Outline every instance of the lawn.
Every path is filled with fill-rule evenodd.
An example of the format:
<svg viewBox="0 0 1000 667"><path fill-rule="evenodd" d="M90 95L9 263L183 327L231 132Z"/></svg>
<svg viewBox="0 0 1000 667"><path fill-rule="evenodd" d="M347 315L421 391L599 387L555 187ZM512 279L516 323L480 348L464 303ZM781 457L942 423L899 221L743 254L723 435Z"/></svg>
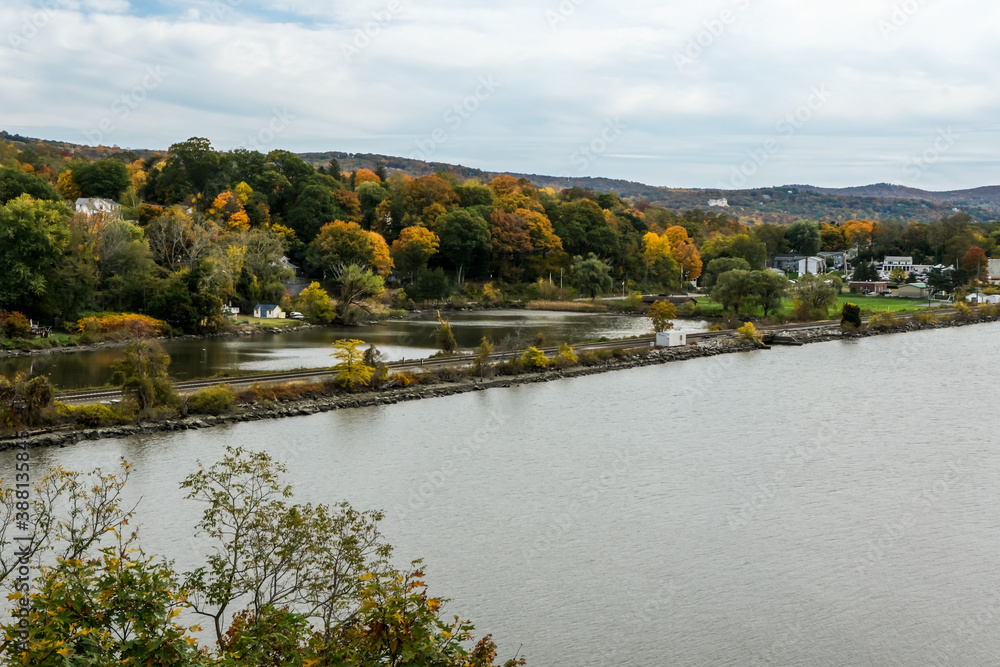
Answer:
<svg viewBox="0 0 1000 667"><path fill-rule="evenodd" d="M831 316L839 314L844 303L853 303L861 307L863 312L876 312L888 310L892 312L915 310L922 310L926 308L926 300L910 299L905 299L894 297L887 297L869 296L845 293L839 298L835 307L830 310ZM699 296L696 303L701 313L709 315L721 314L723 309L721 304L713 301L706 296ZM785 299L782 303L781 312L787 316L791 316L793 304L791 299ZM754 315L763 316L763 310L756 307ZM935 301L933 305L943 305Z"/></svg>
<svg viewBox="0 0 1000 667"><path fill-rule="evenodd" d="M277 328L299 326L303 322L289 318L283 319L260 319L244 315L240 315L234 320L238 324L249 324L257 326L261 328Z"/></svg>

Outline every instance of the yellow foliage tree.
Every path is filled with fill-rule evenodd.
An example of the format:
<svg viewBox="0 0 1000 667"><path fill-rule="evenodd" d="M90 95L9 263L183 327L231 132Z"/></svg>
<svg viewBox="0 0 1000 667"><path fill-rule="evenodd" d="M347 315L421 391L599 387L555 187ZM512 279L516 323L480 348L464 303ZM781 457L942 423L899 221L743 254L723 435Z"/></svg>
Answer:
<svg viewBox="0 0 1000 667"><path fill-rule="evenodd" d="M405 273L412 275L425 267L428 261L439 249L440 240L437 234L422 226L412 226L402 230L398 238L393 242L391 250L392 257L397 268Z"/></svg>
<svg viewBox="0 0 1000 667"><path fill-rule="evenodd" d="M356 339L341 339L334 342L331 346L336 350L330 355L336 357L340 361L333 367L337 372L338 381L352 392L359 386L366 386L371 380L374 374L374 369L364 363L364 352L359 350L359 346L364 344L364 341Z"/></svg>
<svg viewBox="0 0 1000 667"><path fill-rule="evenodd" d="M59 174L57 181L57 190L66 200L75 200L81 196L81 192L74 180L72 174L72 170L68 169Z"/></svg>
<svg viewBox="0 0 1000 667"><path fill-rule="evenodd" d="M245 206L249 201L253 193L252 188L245 182L240 182L235 189L235 193L241 204Z"/></svg>
<svg viewBox="0 0 1000 667"><path fill-rule="evenodd" d="M377 184L381 184L381 178L371 170L365 169L358 169L355 175L355 189L360 185L366 182L372 182Z"/></svg>
<svg viewBox="0 0 1000 667"><path fill-rule="evenodd" d="M666 258L671 256L671 246L669 238L665 234L661 236L653 232L648 232L643 238L643 262L648 272L653 272L658 263Z"/></svg>
<svg viewBox="0 0 1000 667"><path fill-rule="evenodd" d="M658 333L669 330L673 328L673 321L677 316L676 306L668 301L660 300L654 303L649 309L647 314L653 325L654 331Z"/></svg>
<svg viewBox="0 0 1000 667"><path fill-rule="evenodd" d="M672 253L675 259L682 268L682 278L687 281L691 281L695 280L701 276L703 269L703 263L698 249L692 241L688 240L674 246Z"/></svg>

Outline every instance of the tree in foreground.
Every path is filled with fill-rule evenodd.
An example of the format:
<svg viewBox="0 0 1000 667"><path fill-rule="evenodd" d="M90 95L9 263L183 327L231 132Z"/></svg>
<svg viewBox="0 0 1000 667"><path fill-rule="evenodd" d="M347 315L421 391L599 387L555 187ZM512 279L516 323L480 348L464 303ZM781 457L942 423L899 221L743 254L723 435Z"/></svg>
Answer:
<svg viewBox="0 0 1000 667"><path fill-rule="evenodd" d="M652 304L647 312L647 316L651 321L655 332L658 333L666 331L674 327L672 320L677 317L676 307L670 301L660 300Z"/></svg>
<svg viewBox="0 0 1000 667"><path fill-rule="evenodd" d="M284 483L285 468L266 453L228 447L222 459L189 475L180 486L204 508L197 530L211 545L203 566L179 576L170 561L149 557L141 550L136 532L126 536L122 531L133 511L121 511L120 496L130 466L125 463L125 476L100 475L92 490L63 482L81 477L56 469L40 482L31 501L39 530L44 530L46 548L28 555L37 572L23 646L17 618L3 625L0 662L7 667L48 667L124 665L174 667L373 667L415 665L434 667L486 667L496 665L496 645L488 635L472 645L474 628L468 621L446 620L441 611L447 600L429 596L419 560L402 572L387 564L392 551L379 534L380 511L358 512L345 503L333 506L292 504L292 488ZM199 626L183 627L178 616L184 611L206 617L215 633L215 649L198 645ZM0 542L14 515L14 493L2 492L8 511L0 525ZM20 560L13 557L0 578L12 578ZM58 557L38 567L35 557L39 554ZM505 661L504 667L524 665L523 658ZM10 599L17 605L24 593L18 589ZM116 539L108 546L99 543L107 535ZM3 559L15 550L0 551Z"/></svg>
<svg viewBox="0 0 1000 667"><path fill-rule="evenodd" d="M359 386L367 386L374 375L374 369L366 364L364 360L365 353L359 350L359 346L364 344L364 341L356 339L342 339L334 342L332 346L336 351L330 356L336 356L339 361L334 367L337 372L337 380L352 392Z"/></svg>

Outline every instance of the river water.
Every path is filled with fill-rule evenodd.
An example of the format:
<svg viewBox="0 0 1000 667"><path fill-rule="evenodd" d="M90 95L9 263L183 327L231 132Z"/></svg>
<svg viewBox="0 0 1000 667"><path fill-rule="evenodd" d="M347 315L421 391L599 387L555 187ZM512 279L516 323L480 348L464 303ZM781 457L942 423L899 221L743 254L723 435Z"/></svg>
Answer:
<svg viewBox="0 0 1000 667"><path fill-rule="evenodd" d="M375 408L34 451L34 461L85 469L125 456L138 466L130 491L137 498L146 549L190 566L202 545L190 535L199 508L184 500L178 484L199 459L209 464L230 444L268 450L287 464L300 501L332 503L345 499L357 507L386 509L384 529L400 563L425 558L433 593L454 599L445 611L474 619L480 632L493 632L505 659L519 649L537 667L704 665L872 666L993 665L1000 663L1000 441L996 428L995 365L1000 353L1000 324L747 353ZM13 466L10 453L0 456L0 471Z"/></svg>
<svg viewBox="0 0 1000 667"><path fill-rule="evenodd" d="M374 326L312 328L276 335L264 334L247 337L164 341L164 348L171 357L171 375L178 380L209 377L222 372L245 371L278 371L330 366L330 343L341 338L357 338L376 345L391 361L427 357L437 349L435 333L439 321L433 315L427 319L390 321ZM649 334L652 330L647 318L624 315L586 314L515 310L446 313L461 347L475 347L484 335L496 343L509 339L518 339L522 349L541 333L549 345L602 338L615 338ZM110 380L112 363L121 356L121 349L106 349L0 359L0 374L10 377L18 373L47 374L54 387L69 389L102 386ZM708 327L704 321L677 320L677 330L698 331Z"/></svg>

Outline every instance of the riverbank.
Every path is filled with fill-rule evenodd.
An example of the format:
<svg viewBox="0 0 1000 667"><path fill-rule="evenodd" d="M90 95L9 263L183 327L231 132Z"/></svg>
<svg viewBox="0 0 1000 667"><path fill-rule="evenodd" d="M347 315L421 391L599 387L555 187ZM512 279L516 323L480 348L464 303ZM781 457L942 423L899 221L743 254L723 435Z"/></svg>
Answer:
<svg viewBox="0 0 1000 667"><path fill-rule="evenodd" d="M164 341L205 340L247 337L265 334L276 335L323 327L315 324L301 323L295 326L273 327L252 326L248 328L244 327L229 331L207 334L193 334L170 337L161 335L157 340ZM12 358L93 351L123 347L129 342L128 338L119 340L108 340L95 343L57 346L37 349L0 349L0 358Z"/></svg>
<svg viewBox="0 0 1000 667"><path fill-rule="evenodd" d="M236 423L302 416L343 409L366 407L450 396L462 393L566 379L668 363L759 350L760 346L749 341L734 339L714 339L686 347L655 349L640 348L634 355L620 358L614 356L594 365L525 372L517 375L476 378L463 377L453 381L444 380L407 387L394 387L359 393L292 400L278 404L240 404L233 413L216 416L202 415L125 425L73 430L40 430L20 438L8 436L0 439L0 451L10 449L18 442L32 447L65 446L85 441L182 430L194 430ZM954 319L923 323L911 320L894 327L843 332L838 325L814 330L801 330L790 332L799 343L808 344L956 327L999 321L997 317L970 320Z"/></svg>

